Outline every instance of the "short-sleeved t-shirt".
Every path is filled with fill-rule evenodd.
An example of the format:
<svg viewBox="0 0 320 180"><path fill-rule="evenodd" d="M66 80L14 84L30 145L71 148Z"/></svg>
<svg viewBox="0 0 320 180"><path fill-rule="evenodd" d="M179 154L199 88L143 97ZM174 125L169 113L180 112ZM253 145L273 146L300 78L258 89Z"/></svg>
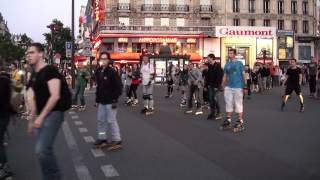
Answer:
<svg viewBox="0 0 320 180"><path fill-rule="evenodd" d="M61 79L61 76L57 68L53 66L47 65L38 72L33 75L32 80L32 85L31 85L34 91L35 95L36 104L37 110L37 112L39 115L45 106L50 96L49 88L48 85L48 81L52 80L53 79ZM53 109L52 111L59 111L59 107L57 104Z"/></svg>
<svg viewBox="0 0 320 180"><path fill-rule="evenodd" d="M142 64L141 70L142 78L142 84L144 85L148 85L149 81L150 81L152 76L151 74L154 74L154 69L153 64L152 66L149 62L148 64L144 65L146 64ZM151 83L153 83L152 80Z"/></svg>
<svg viewBox="0 0 320 180"><path fill-rule="evenodd" d="M299 75L303 73L302 72L301 69L297 67L298 68L292 69L293 68L289 68L287 71L286 75L288 76L287 83L288 86L295 86L299 85L299 77L300 79Z"/></svg>
<svg viewBox="0 0 320 180"><path fill-rule="evenodd" d="M243 74L245 70L244 66L241 61L238 60L233 62L234 61L229 60L225 65L224 70L224 72L227 77L227 85L225 86L232 88L244 88L244 85Z"/></svg>

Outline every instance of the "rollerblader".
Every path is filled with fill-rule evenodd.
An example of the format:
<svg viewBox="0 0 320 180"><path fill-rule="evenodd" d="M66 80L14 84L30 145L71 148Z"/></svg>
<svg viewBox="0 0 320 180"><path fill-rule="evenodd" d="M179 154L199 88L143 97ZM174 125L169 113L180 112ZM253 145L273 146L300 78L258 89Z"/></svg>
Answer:
<svg viewBox="0 0 320 180"><path fill-rule="evenodd" d="M188 66L186 65L185 64L183 70L180 75L181 92L181 101L180 106L183 107L187 106L187 97L188 81Z"/></svg>
<svg viewBox="0 0 320 180"><path fill-rule="evenodd" d="M89 72L87 71L85 66L81 63L79 63L78 68L76 74L76 83L75 94L73 98L73 102L72 109L75 110L81 111L85 111L86 107L85 99L84 95L85 89L89 80L90 76ZM78 105L78 96L80 99L80 105Z"/></svg>
<svg viewBox="0 0 320 180"><path fill-rule="evenodd" d="M154 109L153 90L154 78L155 76L154 67L149 61L149 57L147 56L143 56L142 59L143 61L140 72L141 72L142 79L142 83L143 87L142 86L143 93L144 107L141 111L141 113L146 115L150 115L154 113Z"/></svg>

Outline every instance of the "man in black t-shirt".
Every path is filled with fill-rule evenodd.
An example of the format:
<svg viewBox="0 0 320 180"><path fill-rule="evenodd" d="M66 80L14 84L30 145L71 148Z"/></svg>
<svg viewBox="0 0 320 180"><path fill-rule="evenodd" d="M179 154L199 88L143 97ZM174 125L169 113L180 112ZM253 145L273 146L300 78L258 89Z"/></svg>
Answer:
<svg viewBox="0 0 320 180"><path fill-rule="evenodd" d="M27 58L30 64L34 69L35 72L32 76L29 86L34 93L33 103L31 103L31 113L28 117L29 122L28 132L31 133L36 131L37 139L35 147L35 151L40 162L43 178L44 179L50 179L61 180L61 174L55 157L53 151L53 144L64 119L64 114L58 105L61 95L60 93L61 89L61 76L57 68L46 64L44 58L44 47L39 43L32 43L28 48L27 53Z"/></svg>
<svg viewBox="0 0 320 180"><path fill-rule="evenodd" d="M295 91L295 92L299 98L300 102L300 111L303 112L304 110L304 100L301 91L302 76L302 72L300 68L298 67L297 66L296 61L295 59L290 61L290 65L291 65L286 74L286 78L284 82L286 85L285 94L283 97L283 101L281 106L281 110L283 111L287 101L292 92Z"/></svg>

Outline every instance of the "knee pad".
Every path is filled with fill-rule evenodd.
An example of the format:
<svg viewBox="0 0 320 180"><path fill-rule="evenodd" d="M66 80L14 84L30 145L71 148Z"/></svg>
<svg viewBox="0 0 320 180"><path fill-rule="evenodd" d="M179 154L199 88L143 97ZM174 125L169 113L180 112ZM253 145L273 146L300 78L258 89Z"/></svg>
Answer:
<svg viewBox="0 0 320 180"><path fill-rule="evenodd" d="M149 100L153 100L153 95L151 94L149 94L148 97Z"/></svg>
<svg viewBox="0 0 320 180"><path fill-rule="evenodd" d="M147 100L148 99L148 95L147 94L143 94L143 100Z"/></svg>

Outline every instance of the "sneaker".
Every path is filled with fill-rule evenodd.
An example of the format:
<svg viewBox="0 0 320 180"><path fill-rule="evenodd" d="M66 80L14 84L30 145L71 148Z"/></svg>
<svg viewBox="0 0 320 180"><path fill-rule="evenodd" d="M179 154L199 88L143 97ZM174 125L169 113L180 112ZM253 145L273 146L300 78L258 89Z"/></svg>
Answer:
<svg viewBox="0 0 320 180"><path fill-rule="evenodd" d="M146 115L150 115L154 113L154 109L153 108L149 108L146 112Z"/></svg>
<svg viewBox="0 0 320 180"><path fill-rule="evenodd" d="M97 148L102 148L108 146L108 144L107 140L104 140L98 139L94 142L94 146Z"/></svg>
<svg viewBox="0 0 320 180"><path fill-rule="evenodd" d="M198 109L195 113L195 115L199 115L203 114L203 111L200 109Z"/></svg>
<svg viewBox="0 0 320 180"><path fill-rule="evenodd" d="M190 114L194 111L191 109L186 111L185 110L185 114Z"/></svg>
<svg viewBox="0 0 320 180"><path fill-rule="evenodd" d="M148 109L149 108L145 107L141 110L141 114L145 114L148 110Z"/></svg>
<svg viewBox="0 0 320 180"><path fill-rule="evenodd" d="M108 146L107 150L110 151L112 151L117 150L122 148L122 141L114 141L112 142L108 145Z"/></svg>

